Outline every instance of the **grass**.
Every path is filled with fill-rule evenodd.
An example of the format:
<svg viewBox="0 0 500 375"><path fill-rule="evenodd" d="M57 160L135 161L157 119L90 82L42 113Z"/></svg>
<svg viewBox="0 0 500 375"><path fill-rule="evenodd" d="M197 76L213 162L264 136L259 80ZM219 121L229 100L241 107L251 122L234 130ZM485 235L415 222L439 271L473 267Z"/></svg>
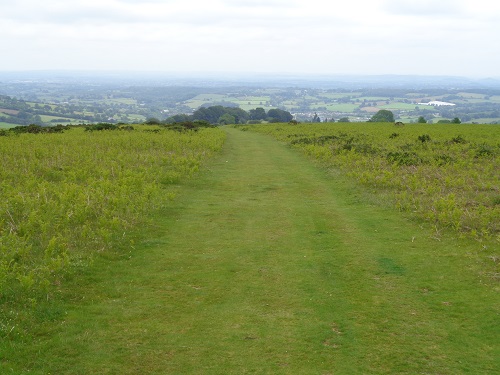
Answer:
<svg viewBox="0 0 500 375"><path fill-rule="evenodd" d="M200 94L185 102L184 104L189 107L193 109L199 108L200 107L204 104L220 101L224 101L228 100L228 99L227 95L217 94Z"/></svg>
<svg viewBox="0 0 500 375"><path fill-rule="evenodd" d="M155 218L155 225L138 229L136 243L123 256L100 260L92 270L74 280L74 285L66 291L66 303L40 310L40 322L31 341L14 338L0 350L1 373L64 374L258 374L262 373L283 374L492 374L500 369L498 347L498 297L492 281L481 277L481 246L477 243L445 236L439 242L428 237L428 232L399 214L377 205L376 197L369 195L336 171L320 168L299 153L263 135L227 129L229 135L224 152L197 178L179 186L180 196Z"/></svg>
<svg viewBox="0 0 500 375"><path fill-rule="evenodd" d="M321 93L321 97L324 97L332 99L338 99L348 97L353 97L357 99L358 96L362 94L358 92L350 92L348 93Z"/></svg>
<svg viewBox="0 0 500 375"><path fill-rule="evenodd" d="M404 103L396 102L392 102L392 103L379 106L381 109L396 110L414 110L416 106L415 104Z"/></svg>
<svg viewBox="0 0 500 375"><path fill-rule="evenodd" d="M316 109L319 107L326 107L328 111L347 112L351 112L355 109L359 107L359 105L355 104L333 104L319 103L321 104L311 106L312 109Z"/></svg>
<svg viewBox="0 0 500 375"><path fill-rule="evenodd" d="M62 115L60 116L56 116L42 115L40 116L43 122L47 122L45 123L51 122L51 120L58 120L58 121L59 122L71 122L78 121L72 118L67 118ZM59 121L59 120L63 120L61 121Z"/></svg>
<svg viewBox="0 0 500 375"><path fill-rule="evenodd" d="M8 123L2 122L0 122L0 128L7 129L12 128L18 126L17 124Z"/></svg>

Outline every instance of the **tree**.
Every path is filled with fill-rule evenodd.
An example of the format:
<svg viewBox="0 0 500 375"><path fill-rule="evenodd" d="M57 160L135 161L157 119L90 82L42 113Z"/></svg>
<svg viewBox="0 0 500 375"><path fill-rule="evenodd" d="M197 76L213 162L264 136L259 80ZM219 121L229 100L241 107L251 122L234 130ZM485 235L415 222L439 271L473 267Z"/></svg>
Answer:
<svg viewBox="0 0 500 375"><path fill-rule="evenodd" d="M203 120L207 121L212 124L217 124L219 119L225 113L224 107L220 106L214 106L206 108L204 107L198 109L193 113L192 118L195 120Z"/></svg>
<svg viewBox="0 0 500 375"><path fill-rule="evenodd" d="M37 125L42 125L43 123L43 122L40 115L35 115L33 118L33 123Z"/></svg>
<svg viewBox="0 0 500 375"><path fill-rule="evenodd" d="M234 122L231 123L236 124L243 124L247 122L249 118L249 113L240 108L236 107L224 107L225 113L226 113L234 117Z"/></svg>
<svg viewBox="0 0 500 375"><path fill-rule="evenodd" d="M286 111L279 109L272 109L268 111L267 116L269 120L269 122L288 122L292 120L293 116L287 111Z"/></svg>
<svg viewBox="0 0 500 375"><path fill-rule="evenodd" d="M170 124L173 123L179 123L189 121L191 120L191 116L184 114L177 114L166 119L165 122Z"/></svg>
<svg viewBox="0 0 500 375"><path fill-rule="evenodd" d="M161 123L159 119L152 117L150 118L148 118L144 123L144 124L151 125L160 125Z"/></svg>
<svg viewBox="0 0 500 375"><path fill-rule="evenodd" d="M391 111L387 110L379 110L376 114L372 116L369 122L395 122L394 115Z"/></svg>
<svg viewBox="0 0 500 375"><path fill-rule="evenodd" d="M228 113L226 113L220 117L218 123L222 125L235 124L236 122L236 118Z"/></svg>
<svg viewBox="0 0 500 375"><path fill-rule="evenodd" d="M222 116L226 114L230 115L233 118L230 123L245 123L248 118L248 113L240 108L231 107L215 106L209 107L202 107L195 111L191 117L194 120L203 120L207 121L212 124L218 124ZM230 119L226 117L226 120Z"/></svg>
<svg viewBox="0 0 500 375"><path fill-rule="evenodd" d="M460 124L461 122L461 120L457 117L455 117L451 122L454 124Z"/></svg>
<svg viewBox="0 0 500 375"><path fill-rule="evenodd" d="M427 123L427 120L422 116L420 116L417 121L419 123Z"/></svg>
<svg viewBox="0 0 500 375"><path fill-rule="evenodd" d="M343 122L341 123L346 122L350 122L349 118L347 117L343 117L339 119L338 122Z"/></svg>
<svg viewBox="0 0 500 375"><path fill-rule="evenodd" d="M265 120L267 116L265 109L261 107L257 107L259 108L252 109L249 111L249 115L251 120Z"/></svg>

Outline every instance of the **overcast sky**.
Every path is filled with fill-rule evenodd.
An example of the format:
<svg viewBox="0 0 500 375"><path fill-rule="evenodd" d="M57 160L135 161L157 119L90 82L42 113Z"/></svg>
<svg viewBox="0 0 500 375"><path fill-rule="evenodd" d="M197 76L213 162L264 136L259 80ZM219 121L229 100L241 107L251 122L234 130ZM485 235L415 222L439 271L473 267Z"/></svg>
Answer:
<svg viewBox="0 0 500 375"><path fill-rule="evenodd" d="M0 70L96 70L190 72L243 72L309 74L391 74L454 75L474 77L500 77L500 2L488 0L245 0L0 0Z"/></svg>

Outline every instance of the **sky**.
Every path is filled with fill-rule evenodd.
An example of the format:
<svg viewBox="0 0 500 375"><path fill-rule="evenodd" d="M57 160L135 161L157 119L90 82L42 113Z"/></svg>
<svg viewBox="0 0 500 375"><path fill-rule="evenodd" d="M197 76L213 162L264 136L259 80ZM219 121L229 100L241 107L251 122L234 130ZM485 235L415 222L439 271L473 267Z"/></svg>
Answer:
<svg viewBox="0 0 500 375"><path fill-rule="evenodd" d="M448 75L478 78L500 77L500 2L486 0L246 0L0 0L0 71L50 70L131 71L180 73L255 73L325 75L377 75L381 74Z"/></svg>

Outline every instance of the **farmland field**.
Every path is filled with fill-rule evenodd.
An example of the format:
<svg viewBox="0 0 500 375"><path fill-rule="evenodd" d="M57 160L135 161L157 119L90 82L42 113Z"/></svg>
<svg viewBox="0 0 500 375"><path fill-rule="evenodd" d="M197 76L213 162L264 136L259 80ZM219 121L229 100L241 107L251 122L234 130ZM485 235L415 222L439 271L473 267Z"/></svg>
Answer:
<svg viewBox="0 0 500 375"><path fill-rule="evenodd" d="M66 122L70 123L71 122L77 122L77 120L69 118L65 118L62 116L53 116L43 115L39 117L41 117L42 121L46 122L50 122L53 120L57 120L62 123Z"/></svg>
<svg viewBox="0 0 500 375"><path fill-rule="evenodd" d="M2 297L0 355L0 373L63 374L263 374L494 374L500 370L498 351L498 283L495 268L499 255L494 223L474 235L469 229L440 223L436 228L414 220L412 210L400 212L389 207L393 194L384 184L392 179L397 192L400 173L412 186L421 179L419 168L436 164L480 168L468 181L471 186L479 173L486 203L495 186L498 134L494 127L450 127L451 133L419 126L398 128L381 124L275 124L204 130L200 133L145 132L85 133L77 128L66 133L0 137L2 149L14 140L34 150L16 155L12 146L2 156L2 165L13 165L6 175L22 195L0 184L9 195L2 207L3 233L9 242L29 231L34 242L9 263L17 272L18 291L24 289L46 269L45 277L52 285L39 285L40 293L15 304L8 286ZM448 213L453 170L444 170L442 175L450 178L445 190L434 189L436 199L444 198L442 212ZM54 202L54 217L46 216L35 225L40 209ZM72 225L84 233L65 240L57 235ZM72 258L75 272L62 278L58 270ZM94 262L85 267L78 255L95 249ZM434 159L433 149L443 146L449 158ZM392 175L386 174L384 162L376 157L387 147L385 158ZM20 272L38 262L31 279ZM75 199L65 195L76 196L76 208L59 204ZM84 167L73 163L81 159L74 150L81 149ZM31 252L38 249L41 253L30 259ZM123 211L135 213L128 220ZM27 180L29 189L20 189Z"/></svg>
<svg viewBox="0 0 500 375"><path fill-rule="evenodd" d="M41 82L25 85L15 82L0 82L0 91L8 95L0 99L0 108L15 112L13 116L0 115L0 121L24 125L41 122L37 116L41 116L45 125L52 125L50 120L54 118L72 118L74 123L84 119L86 123L93 123L110 121L133 123L152 118L162 121L178 114L190 114L202 106L235 106L247 111L260 107L266 110L276 108L288 110L297 121L311 121L315 115L322 121L346 117L358 121L367 121L376 110L387 109L393 111L396 119L411 123L416 122L423 115L427 121L436 123L440 119L453 120L456 116L464 123L500 123L500 97L497 89L424 89L369 87L358 86L347 88L320 88L315 86L297 86L297 81L288 87L274 87L247 85L240 86L202 87L189 86L147 87L119 86L112 88L96 81L94 85L67 84L49 85ZM457 105L438 108L417 104L434 100L447 101Z"/></svg>

